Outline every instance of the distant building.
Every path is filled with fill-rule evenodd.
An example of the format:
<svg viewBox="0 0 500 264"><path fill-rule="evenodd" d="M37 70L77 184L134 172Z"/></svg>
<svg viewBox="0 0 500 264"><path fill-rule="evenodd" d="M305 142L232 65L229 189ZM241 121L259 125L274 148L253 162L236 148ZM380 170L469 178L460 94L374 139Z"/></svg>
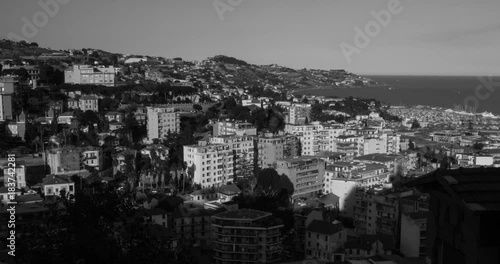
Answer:
<svg viewBox="0 0 500 264"><path fill-rule="evenodd" d="M383 235L361 235L358 239L347 241L344 246L346 254L345 255L347 260L353 260L380 255L391 255L395 249L395 244L394 240L391 236ZM367 262L370 263L375 263L373 262Z"/></svg>
<svg viewBox="0 0 500 264"><path fill-rule="evenodd" d="M220 213L212 216L213 246L215 253L214 257L217 264L226 264L238 262L259 263L271 263L280 260L281 236L281 231L284 226L281 220L273 217L272 213L248 209L240 209Z"/></svg>
<svg viewBox="0 0 500 264"><path fill-rule="evenodd" d="M347 230L342 228L341 223L331 223L326 221L316 220L312 220L310 224L306 227L307 232L306 239L306 257L307 259L311 258L323 261L335 261L343 259L343 254L334 254L343 247L348 238Z"/></svg>
<svg viewBox="0 0 500 264"><path fill-rule="evenodd" d="M262 168L272 167L276 167L277 160L289 158L296 156L298 156L299 141L297 137L293 135L280 135L264 134L263 136L259 136L257 146L258 144L258 165Z"/></svg>
<svg viewBox="0 0 500 264"><path fill-rule="evenodd" d="M302 125L312 121L310 116L312 108L310 104L294 104L290 106L289 111L289 118L288 123L296 125Z"/></svg>
<svg viewBox="0 0 500 264"><path fill-rule="evenodd" d="M151 141L154 139L160 139L165 137L169 133L178 133L180 130L180 117L178 112L175 112L175 108L161 107L147 107L147 122L148 140Z"/></svg>
<svg viewBox="0 0 500 264"><path fill-rule="evenodd" d="M73 181L71 180L69 176L63 175L49 175L43 179L43 192L45 196L52 196L54 195L59 196L61 191L65 191L67 195L68 194L73 194L74 196L75 189L75 185Z"/></svg>
<svg viewBox="0 0 500 264"><path fill-rule="evenodd" d="M115 86L115 70L113 66L107 67L96 67L84 65L73 65L73 68L67 69L65 71L65 83L76 84L88 84L108 86Z"/></svg>
<svg viewBox="0 0 500 264"><path fill-rule="evenodd" d="M14 120L13 105L13 95L15 91L15 88L17 81L16 77L0 77L0 121L10 120Z"/></svg>
<svg viewBox="0 0 500 264"><path fill-rule="evenodd" d="M215 121L213 128L213 136L232 135L242 136L245 135L257 135L257 130L254 125L250 123L233 120L225 119L227 120Z"/></svg>
<svg viewBox="0 0 500 264"><path fill-rule="evenodd" d="M294 186L294 192L292 196L292 200L296 200L301 197L307 198L310 197L314 197L322 191L323 187L323 181L326 165L325 161L318 158L313 158L302 157L296 158L277 160L277 171L279 175L284 174L286 175Z"/></svg>
<svg viewBox="0 0 500 264"><path fill-rule="evenodd" d="M81 97L80 96L78 103L79 109L83 111L84 112L89 110L94 112L98 112L99 110L98 99L96 96L92 95L85 95Z"/></svg>

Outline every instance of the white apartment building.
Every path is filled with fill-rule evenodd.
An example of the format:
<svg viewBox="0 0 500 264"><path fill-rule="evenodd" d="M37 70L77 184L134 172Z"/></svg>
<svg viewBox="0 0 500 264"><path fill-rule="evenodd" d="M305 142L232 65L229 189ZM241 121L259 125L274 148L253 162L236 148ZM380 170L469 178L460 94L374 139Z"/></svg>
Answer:
<svg viewBox="0 0 500 264"><path fill-rule="evenodd" d="M387 152L387 134L383 134L377 137L366 137L360 141L362 149L362 151L358 154L363 155L373 154L375 153L382 154L386 154Z"/></svg>
<svg viewBox="0 0 500 264"><path fill-rule="evenodd" d="M232 120L227 119L225 120L216 121L213 126L213 136L230 135L235 135L239 136L248 135L257 135L257 129L251 123Z"/></svg>
<svg viewBox="0 0 500 264"><path fill-rule="evenodd" d="M352 216L355 203L355 194L356 188L363 187L373 187L378 185L387 183L389 178L390 173L386 172L385 166L376 164L365 164L357 162L337 162L328 166L327 166L325 171L323 193L327 194L332 193L339 196L339 209L344 216Z"/></svg>
<svg viewBox="0 0 500 264"><path fill-rule="evenodd" d="M229 182L234 178L233 156L233 147L229 144L210 144L205 141L199 141L197 145L184 146L184 161L186 162L188 167L194 166L193 183L200 184L202 188L206 188L214 186L218 187L224 185Z"/></svg>
<svg viewBox="0 0 500 264"><path fill-rule="evenodd" d="M255 148L255 144L254 137L250 136L221 136L217 137L210 138L210 144L224 144L228 145L233 152L234 175L237 178L243 178L253 173L254 166Z"/></svg>
<svg viewBox="0 0 500 264"><path fill-rule="evenodd" d="M178 133L180 130L180 117L178 112L175 112L175 108L161 107L147 107L147 125L148 137L149 141L159 138L158 139L165 137L169 131L172 133Z"/></svg>
<svg viewBox="0 0 500 264"><path fill-rule="evenodd" d="M292 200L296 200L301 197L312 197L321 192L323 188L323 181L326 164L322 159L301 157L302 158L297 158L278 160L277 163L277 171L279 175L284 174L286 175L294 186L294 192L292 196Z"/></svg>
<svg viewBox="0 0 500 264"><path fill-rule="evenodd" d="M262 168L267 168L271 167L275 168L277 160L282 159L289 158L297 155L299 146L299 140L296 136L292 135L279 135L265 134L258 138L258 166Z"/></svg>
<svg viewBox="0 0 500 264"><path fill-rule="evenodd" d="M65 71L65 83L80 84L91 84L107 86L115 86L115 70L113 66L107 67L96 67L85 65L73 65L73 68L67 69Z"/></svg>
<svg viewBox="0 0 500 264"><path fill-rule="evenodd" d="M312 121L310 116L311 110L312 109L311 104L293 104L289 109L289 118L288 123L297 125L304 124L308 121L310 122Z"/></svg>

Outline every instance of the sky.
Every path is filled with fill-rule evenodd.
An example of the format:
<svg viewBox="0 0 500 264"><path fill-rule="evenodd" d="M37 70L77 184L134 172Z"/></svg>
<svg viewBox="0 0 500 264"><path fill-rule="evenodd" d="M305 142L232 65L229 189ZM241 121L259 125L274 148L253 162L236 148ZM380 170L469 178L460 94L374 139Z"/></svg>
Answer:
<svg viewBox="0 0 500 264"><path fill-rule="evenodd" d="M42 46L56 49L93 48L119 53L158 56L169 58L180 57L186 60L201 60L217 55L232 56L252 64L277 64L297 69L307 68L320 69L344 69L357 74L408 75L499 75L500 65L500 0L281 0L70 0L0 0L0 37L5 38L15 34ZM372 13L390 13L390 20L382 27ZM52 4L47 12L41 5L45 3ZM26 30L31 22L36 31ZM361 39L364 34L365 42L355 42L355 38Z"/></svg>

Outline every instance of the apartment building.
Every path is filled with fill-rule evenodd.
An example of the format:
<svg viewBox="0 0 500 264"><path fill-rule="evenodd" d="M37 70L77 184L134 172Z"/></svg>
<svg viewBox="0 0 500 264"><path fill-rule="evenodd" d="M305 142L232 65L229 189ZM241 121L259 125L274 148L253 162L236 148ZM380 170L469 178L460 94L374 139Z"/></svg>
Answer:
<svg viewBox="0 0 500 264"><path fill-rule="evenodd" d="M313 220L307 227L306 246L306 258L311 260L311 258L322 261L343 261L343 255L337 251L342 248L348 237L347 230L342 228L342 226L339 222L333 223L327 221L317 220Z"/></svg>
<svg viewBox="0 0 500 264"><path fill-rule="evenodd" d="M371 188L358 188L355 193L354 216L354 225L356 232L363 234L376 235L374 234L385 235L389 235L395 238L399 237L398 229L399 207L399 193L391 193L387 190Z"/></svg>
<svg viewBox="0 0 500 264"><path fill-rule="evenodd" d="M262 168L276 167L276 160L283 159L298 156L299 139L293 135L275 135L268 133L258 137L258 166Z"/></svg>
<svg viewBox="0 0 500 264"><path fill-rule="evenodd" d="M279 260L279 253L282 246L281 235L281 231L284 226L281 220L273 217L272 213L248 209L240 209L220 213L212 216L213 248L215 252L215 259L217 264L242 263L271 263Z"/></svg>
<svg viewBox="0 0 500 264"><path fill-rule="evenodd" d="M18 81L16 77L6 76L8 77L0 77L0 121L11 120L15 119L13 111L13 95L17 81Z"/></svg>
<svg viewBox="0 0 500 264"><path fill-rule="evenodd" d="M423 257L427 256L426 246L427 232L427 218L429 213L424 211L420 211L422 212L403 213L401 217L400 251L408 258L413 257Z"/></svg>
<svg viewBox="0 0 500 264"><path fill-rule="evenodd" d="M97 67L85 65L73 65L73 67L65 70L65 83L76 84L90 84L108 86L115 86L115 72L114 67Z"/></svg>
<svg viewBox="0 0 500 264"><path fill-rule="evenodd" d="M385 153L392 154L397 154L402 151L401 146L401 135L397 134L387 134L387 152Z"/></svg>
<svg viewBox="0 0 500 264"><path fill-rule="evenodd" d="M322 159L311 157L312 158L302 157L294 158L279 160L277 162L277 170L278 174L285 174L294 186L294 192L291 198L294 201L301 197L307 198L309 197L313 197L321 192L323 188L323 182L326 164Z"/></svg>
<svg viewBox="0 0 500 264"><path fill-rule="evenodd" d="M78 101L78 108L84 112L89 110L94 112L98 112L99 110L98 97L94 95L85 95L81 97L80 97Z"/></svg>
<svg viewBox="0 0 500 264"><path fill-rule="evenodd" d="M218 136L210 139L210 144L224 144L229 146L233 152L233 161L234 180L241 179L253 175L254 165L255 161L254 160L256 156L255 151L256 147L255 146L256 141L253 136Z"/></svg>
<svg viewBox="0 0 500 264"><path fill-rule="evenodd" d="M351 217L353 216L355 201L355 193L358 187L374 187L388 182L390 174L383 165L373 164L365 164L353 162L337 162L328 166L327 166L325 171L323 193L327 194L332 193L339 197L339 209L342 215Z"/></svg>
<svg viewBox="0 0 500 264"><path fill-rule="evenodd" d="M169 132L174 133L178 133L180 130L180 116L178 112L175 112L175 108L163 107L147 107L147 124L148 138L150 142L154 139L160 139L165 137Z"/></svg>
<svg viewBox="0 0 500 264"><path fill-rule="evenodd" d="M346 153L348 157L354 157L359 155L363 152L363 147L362 143L364 139L363 136L353 135L342 135L337 137L335 141L337 147L336 152Z"/></svg>
<svg viewBox="0 0 500 264"><path fill-rule="evenodd" d="M213 136L233 135L240 136L246 135L253 136L257 135L257 130L253 124L247 122L243 122L235 120L226 119L224 120L215 121L213 125Z"/></svg>
<svg viewBox="0 0 500 264"><path fill-rule="evenodd" d="M175 231L179 236L180 240L185 245L193 246L196 245L203 247L212 247L211 217L217 213L221 213L225 209L219 210L209 210L192 206L188 204L183 204L176 208L172 216L171 224L168 227Z"/></svg>
<svg viewBox="0 0 500 264"><path fill-rule="evenodd" d="M383 154L387 153L387 135L385 134L380 135L382 136L374 137L367 137L363 138L360 142L361 151L360 151L359 155L378 154Z"/></svg>
<svg viewBox="0 0 500 264"><path fill-rule="evenodd" d="M199 141L197 145L184 146L184 160L187 164L188 167L194 166L193 183L200 184L202 188L206 188L214 186L218 187L232 181L234 178L234 154L232 145L226 144L215 144L204 141Z"/></svg>
<svg viewBox="0 0 500 264"><path fill-rule="evenodd" d="M2 164L3 176L1 177L0 178L3 183L3 186L8 186L8 179L13 177L9 176L13 173L8 173L11 172L14 168L15 176L15 184L16 188L21 188L26 187L26 169L25 165L20 162L16 162L15 164L15 168L11 167L13 166L8 166L10 162L6 162L8 163Z"/></svg>
<svg viewBox="0 0 500 264"><path fill-rule="evenodd" d="M289 107L289 112L288 116L289 118L288 122L289 124L300 125L305 124L312 121L311 118L311 110L312 108L310 104L294 104Z"/></svg>

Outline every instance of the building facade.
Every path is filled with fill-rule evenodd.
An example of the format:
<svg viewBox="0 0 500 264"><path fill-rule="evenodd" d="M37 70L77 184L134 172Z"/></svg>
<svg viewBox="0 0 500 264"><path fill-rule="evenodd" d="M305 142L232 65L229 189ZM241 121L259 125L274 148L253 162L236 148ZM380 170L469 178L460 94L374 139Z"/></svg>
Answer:
<svg viewBox="0 0 500 264"><path fill-rule="evenodd" d="M165 137L169 133L178 133L180 130L180 117L178 112L175 112L175 108L161 107L147 107L147 124L148 138L151 142L154 139L160 139Z"/></svg>
<svg viewBox="0 0 500 264"><path fill-rule="evenodd" d="M114 67L96 67L85 65L73 65L73 67L65 70L65 83L78 84L90 84L108 86L115 86L115 72Z"/></svg>
<svg viewBox="0 0 500 264"><path fill-rule="evenodd" d="M294 192L292 196L292 200L296 200L301 197L312 197L321 192L323 188L323 180L326 167L326 162L318 158L312 158L301 157L299 158L295 158L279 160L277 162L277 171L279 175L284 174L288 177L290 181L294 186Z"/></svg>
<svg viewBox="0 0 500 264"><path fill-rule="evenodd" d="M220 213L212 216L213 248L215 252L215 259L217 264L242 263L271 263L279 260L279 251L282 246L281 239L281 231L284 226L280 220L273 217L271 213L249 209L240 209Z"/></svg>

